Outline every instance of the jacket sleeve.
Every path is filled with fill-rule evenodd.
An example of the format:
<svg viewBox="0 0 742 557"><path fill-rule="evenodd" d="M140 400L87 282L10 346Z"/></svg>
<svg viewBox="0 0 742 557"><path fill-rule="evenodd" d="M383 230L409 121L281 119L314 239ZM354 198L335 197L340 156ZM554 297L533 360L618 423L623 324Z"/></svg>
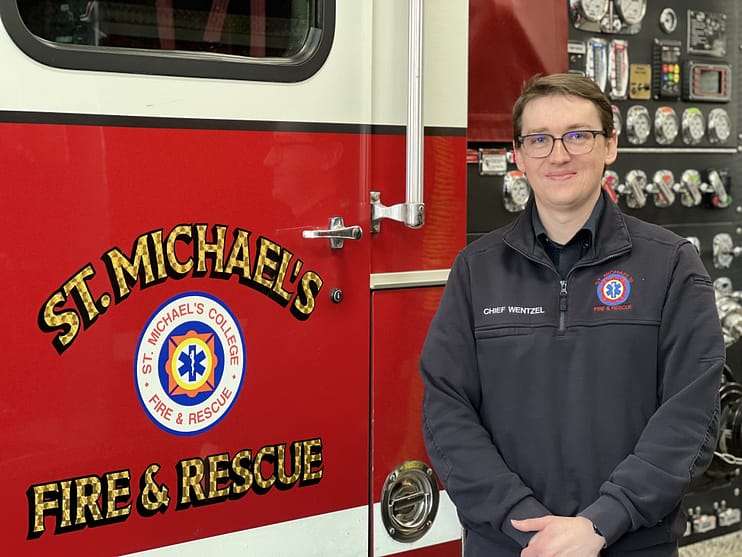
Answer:
<svg viewBox="0 0 742 557"><path fill-rule="evenodd" d="M534 496L531 490L508 468L478 414L481 402L481 391L475 346L468 266L463 256L459 254L453 266L437 312L431 323L422 351L420 369L424 387L423 414L423 435L433 466L457 508L465 528L476 530L486 537L489 529L499 529L522 547L526 546L533 534L520 532L511 527L510 519L532 518L552 514Z"/></svg>
<svg viewBox="0 0 742 557"><path fill-rule="evenodd" d="M679 504L685 491L693 479L703 473L710 463L717 443L719 411L719 390L725 356L725 349L711 281L693 247L687 242L679 246L665 299L658 336L658 407L646 425L632 453L615 468L608 480L601 485L599 498L579 514L592 520L610 544L629 531L656 525Z"/></svg>

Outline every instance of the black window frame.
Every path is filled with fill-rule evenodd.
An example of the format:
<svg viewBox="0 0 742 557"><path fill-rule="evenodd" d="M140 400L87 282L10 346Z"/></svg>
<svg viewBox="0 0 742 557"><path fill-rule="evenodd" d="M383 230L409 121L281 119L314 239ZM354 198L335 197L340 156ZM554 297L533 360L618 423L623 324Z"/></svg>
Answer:
<svg viewBox="0 0 742 557"><path fill-rule="evenodd" d="M336 0L317 0L316 20L310 28L307 41L298 54L290 58L279 58L225 57L204 52L167 51L119 48L57 43L36 36L25 25L20 15L16 0L0 0L0 19L11 38L21 51L33 59L47 66L73 70L88 70L119 73L258 81L292 83L303 81L314 75L324 64L329 54L334 39Z"/></svg>

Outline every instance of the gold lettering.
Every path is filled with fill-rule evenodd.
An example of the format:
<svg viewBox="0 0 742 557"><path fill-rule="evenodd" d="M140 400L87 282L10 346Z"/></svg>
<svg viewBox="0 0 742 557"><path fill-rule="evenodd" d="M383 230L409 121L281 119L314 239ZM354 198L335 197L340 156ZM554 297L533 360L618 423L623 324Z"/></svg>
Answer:
<svg viewBox="0 0 742 557"><path fill-rule="evenodd" d="M259 240L259 252L253 276L254 281L268 289L271 290L275 281L276 275L276 270L278 266L278 260L268 255L270 254L274 256L280 253L280 247L270 240L261 237ZM267 268L269 271L269 276L264 275Z"/></svg>
<svg viewBox="0 0 742 557"><path fill-rule="evenodd" d="M253 468L255 485L263 489L269 489L275 483L276 477L273 473L269 477L264 477L262 473L262 463L265 458L268 462L275 461L275 448L273 445L260 448L256 455Z"/></svg>
<svg viewBox="0 0 742 557"><path fill-rule="evenodd" d="M229 462L229 456L228 453L207 456L207 461L209 466L208 499L228 496L230 491L229 487L219 487L220 482L229 478L229 469L222 465Z"/></svg>
<svg viewBox="0 0 742 557"><path fill-rule="evenodd" d="M76 490L76 504L77 502L75 525L86 524L87 520L86 514L86 510L90 513L90 519L94 522L99 522L103 520L103 517L98 506L98 501L101 495L101 484L98 476L90 476L75 480Z"/></svg>
<svg viewBox="0 0 742 557"><path fill-rule="evenodd" d="M237 494L241 494L245 493L251 488L253 481L253 476L251 470L247 467L250 465L251 457L251 451L246 449L237 453L232 460L232 470L235 476L233 479L232 489L232 493ZM242 465L245 460L246 466Z"/></svg>
<svg viewBox="0 0 742 557"><path fill-rule="evenodd" d="M212 228L213 234L216 238L213 243L209 243L206 239L207 225L203 224L196 225L197 239L196 247L197 263L196 272L202 274L206 274L206 258L209 256L213 257L213 272L221 274L224 269L223 261L225 248L225 240L227 227L222 225L216 225Z"/></svg>
<svg viewBox="0 0 742 557"><path fill-rule="evenodd" d="M291 299L291 293L284 290L283 283L288 269L289 263L293 255L289 250L283 249L281 262L277 277L273 287L273 291L287 302Z"/></svg>
<svg viewBox="0 0 742 557"><path fill-rule="evenodd" d="M33 524L30 534L39 535L45 531L44 521L44 517L47 512L52 511L59 510L60 497L59 486L57 482L50 483L32 486L31 490L33 495L33 514L32 512Z"/></svg>
<svg viewBox="0 0 742 557"><path fill-rule="evenodd" d="M60 330L52 341L53 346L59 354L68 348L76 337L80 329L80 319L76 311L71 309L59 312L55 311L58 307L63 305L66 300L66 296L62 292L57 291L49 298L42 308L39 318L39 326L43 332L52 332L58 329Z"/></svg>
<svg viewBox="0 0 742 557"><path fill-rule="evenodd" d="M293 316L302 321L307 319L315 309L317 295L321 289L323 284L322 278L313 271L308 271L301 277L301 286L294 301L290 310Z"/></svg>
<svg viewBox="0 0 742 557"><path fill-rule="evenodd" d="M323 477L322 458L322 440L318 438L303 441L304 448L303 453L304 462L303 469L302 482L314 482L318 481ZM316 470L312 469L316 466Z"/></svg>
<svg viewBox="0 0 742 557"><path fill-rule="evenodd" d="M249 239L251 232L241 229L237 229L234 233L234 240L224 270L225 274L234 274L236 269L240 271L241 279L250 279L250 256Z"/></svg>
<svg viewBox="0 0 742 557"><path fill-rule="evenodd" d="M301 442L294 442L291 447L290 454L293 458L292 466L293 468L291 474L287 475L285 470L286 450L286 444L281 444L277 445L277 458L276 469L279 483L285 486L289 486L297 482L302 472L301 466L302 462L302 446Z"/></svg>
<svg viewBox="0 0 742 557"><path fill-rule="evenodd" d="M113 472L105 474L106 486L106 519L113 519L129 516L132 507L131 503L117 509L118 500L127 501L130 496L130 474L128 470Z"/></svg>
<svg viewBox="0 0 742 557"><path fill-rule="evenodd" d="M191 256L182 262L178 260L176 250L175 243L181 239L187 244L192 242L192 231L190 226L186 225L177 225L168 235L166 241L166 246L165 251L168 265L177 278L182 277L188 274L193 267L193 259Z"/></svg>
<svg viewBox="0 0 742 557"><path fill-rule="evenodd" d="M165 256L163 246L163 231L161 230L156 230L151 233L152 242L154 249L154 259L157 271L157 280L160 281L167 279L167 270L165 264Z"/></svg>
<svg viewBox="0 0 742 557"><path fill-rule="evenodd" d="M197 458L184 460L179 463L180 471L180 491L179 506L186 506L191 504L191 492L195 497L196 501L202 501L206 499L201 483L204 473L204 466L201 460Z"/></svg>
<svg viewBox="0 0 742 557"><path fill-rule="evenodd" d="M104 254L103 258L107 268L117 303L130 296L130 289L142 275L142 288L155 282L148 242L148 233L138 237L133 246L133 256L131 260L117 248L113 248Z"/></svg>

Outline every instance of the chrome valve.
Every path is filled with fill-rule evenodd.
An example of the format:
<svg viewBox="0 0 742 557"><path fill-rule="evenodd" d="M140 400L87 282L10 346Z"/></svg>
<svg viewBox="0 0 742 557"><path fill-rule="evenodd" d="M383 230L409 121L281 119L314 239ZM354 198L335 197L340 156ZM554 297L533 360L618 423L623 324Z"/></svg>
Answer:
<svg viewBox="0 0 742 557"><path fill-rule="evenodd" d="M712 242L713 254L713 264L715 268L720 269L729 268L734 258L742 255L742 247L738 246L734 246L733 240L730 234L726 233L720 233L715 235Z"/></svg>
<svg viewBox="0 0 742 557"><path fill-rule="evenodd" d="M669 170L659 170L654 173L653 178L651 183L647 183L646 188L647 192L653 194L653 200L656 207L661 208L666 208L673 204L675 200L675 194L674 189L675 185L675 179L673 173Z"/></svg>
<svg viewBox="0 0 742 557"><path fill-rule="evenodd" d="M687 169L682 173L680 182L673 185L673 190L680 195L680 201L683 206L688 207L698 206L702 201L702 196L703 188L709 186L703 182L699 171L694 169Z"/></svg>

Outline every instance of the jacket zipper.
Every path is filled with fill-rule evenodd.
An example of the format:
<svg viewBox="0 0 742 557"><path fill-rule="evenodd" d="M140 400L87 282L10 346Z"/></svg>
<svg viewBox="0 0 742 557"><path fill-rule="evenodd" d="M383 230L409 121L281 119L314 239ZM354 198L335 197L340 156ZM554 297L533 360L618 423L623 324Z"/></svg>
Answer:
<svg viewBox="0 0 742 557"><path fill-rule="evenodd" d="M567 280L560 280L559 308L559 332L565 332L565 327L567 304Z"/></svg>
<svg viewBox="0 0 742 557"><path fill-rule="evenodd" d="M566 330L567 292L567 280L574 270L580 267L596 266L610 260L618 257L629 251L631 248L623 248L616 252L607 255L600 259L584 263L577 263L569 272L564 280L560 279L559 308L559 317L558 332L563 334ZM528 259L534 262L552 269L558 276L558 272L554 266L547 263L532 256L526 252L505 241L506 246L507 245Z"/></svg>

